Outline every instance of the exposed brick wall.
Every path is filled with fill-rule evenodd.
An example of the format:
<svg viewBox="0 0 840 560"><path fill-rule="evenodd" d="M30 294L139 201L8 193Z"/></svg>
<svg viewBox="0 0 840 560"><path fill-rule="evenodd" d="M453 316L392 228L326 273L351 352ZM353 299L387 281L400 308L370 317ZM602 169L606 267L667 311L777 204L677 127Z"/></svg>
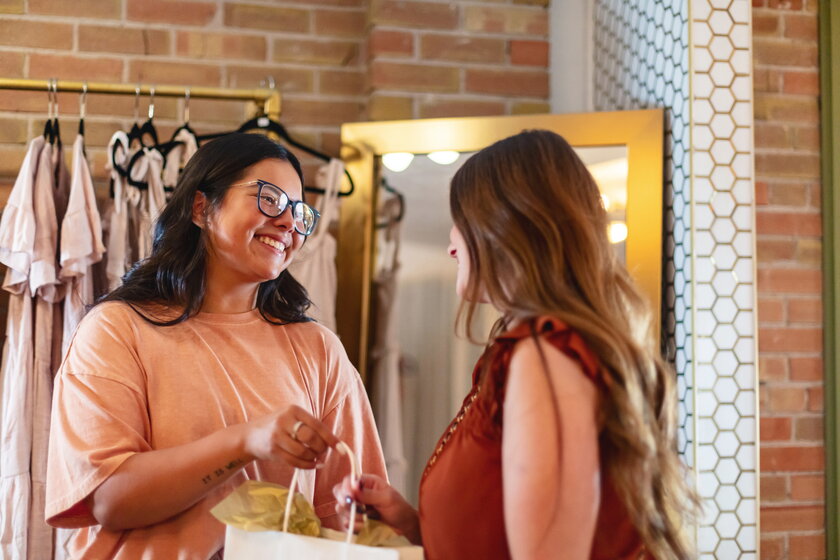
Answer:
<svg viewBox="0 0 840 560"><path fill-rule="evenodd" d="M547 0L509 0L496 3L371 0L369 11L370 30L367 45L371 97L365 117L374 120L515 114L548 112L548 33Z"/></svg>
<svg viewBox="0 0 840 560"><path fill-rule="evenodd" d="M759 313L761 476L761 559L825 559L823 398L821 284L821 233L817 17L815 0L753 0L756 176L756 215Z"/></svg>

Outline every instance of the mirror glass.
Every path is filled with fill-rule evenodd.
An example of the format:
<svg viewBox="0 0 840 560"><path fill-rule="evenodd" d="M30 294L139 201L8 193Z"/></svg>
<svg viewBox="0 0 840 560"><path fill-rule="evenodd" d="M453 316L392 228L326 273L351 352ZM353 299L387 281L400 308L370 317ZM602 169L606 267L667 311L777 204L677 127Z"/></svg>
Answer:
<svg viewBox="0 0 840 560"><path fill-rule="evenodd" d="M484 348L455 335L454 325L459 303L455 290L456 262L448 256L449 233L452 223L449 211L449 183L455 172L472 153L449 153L386 155L380 158L380 184L387 184L379 190L380 214L377 230L376 276L387 270L395 273L391 304L395 306L392 338L399 347L402 439L405 458L404 474L396 476L391 472L392 483L416 506L421 475L438 439L460 407L471 386L472 368ZM618 255L624 261L627 232L625 221L628 164L626 145L575 148L601 189L611 222L609 234ZM485 339L498 315L489 305L482 305L474 323L474 337ZM393 209L401 195L402 213ZM377 418L380 424L390 419Z"/></svg>

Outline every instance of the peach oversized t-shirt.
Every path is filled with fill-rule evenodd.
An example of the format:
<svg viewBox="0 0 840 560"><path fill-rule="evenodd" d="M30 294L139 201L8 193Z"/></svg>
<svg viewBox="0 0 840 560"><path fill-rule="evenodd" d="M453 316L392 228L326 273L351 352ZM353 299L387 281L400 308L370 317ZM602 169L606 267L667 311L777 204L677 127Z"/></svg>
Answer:
<svg viewBox="0 0 840 560"><path fill-rule="evenodd" d="M384 460L364 386L335 335L315 322L278 326L265 321L256 310L239 314L200 314L172 327L159 327L146 322L126 304L113 302L98 305L82 320L56 379L49 450L46 515L49 523L58 527L82 527L72 539L71 558L155 558L208 559L224 545L224 526L209 514L209 509L248 478L288 485L293 469L282 461L257 461L251 463L188 510L158 525L121 532L103 531L84 504L85 498L134 453L173 447L193 441L225 427L254 419L295 404L310 412L359 453L364 471L385 476ZM347 460L331 452L323 469L305 471L300 481L302 492L314 503L317 514L329 525L336 525L332 487L348 473Z"/></svg>

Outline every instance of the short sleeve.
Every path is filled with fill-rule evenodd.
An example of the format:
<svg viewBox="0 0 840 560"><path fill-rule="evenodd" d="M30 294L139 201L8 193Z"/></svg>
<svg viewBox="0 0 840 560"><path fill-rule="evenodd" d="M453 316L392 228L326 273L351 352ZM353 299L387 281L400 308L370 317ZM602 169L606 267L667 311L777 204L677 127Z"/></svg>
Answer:
<svg viewBox="0 0 840 560"><path fill-rule="evenodd" d="M122 304L104 304L85 317L76 333L55 382L51 422L47 475L46 518L48 523L57 527L80 527L97 524L84 500L127 459L135 453L150 450L149 440L150 426L143 380L144 375L134 352L131 326L124 316L127 311L117 308Z"/></svg>
<svg viewBox="0 0 840 560"><path fill-rule="evenodd" d="M333 367L337 369L331 375L337 389L335 393L338 400L327 410L322 420L331 431L351 448L360 460L362 472L377 475L387 479L385 462L377 430L368 397L358 372L351 364L339 342L335 339L337 357ZM350 466L346 458L332 451L323 469L317 471L314 494L315 512L329 528L338 528L338 518L335 511L336 502L332 492L333 486L341 482L350 472Z"/></svg>

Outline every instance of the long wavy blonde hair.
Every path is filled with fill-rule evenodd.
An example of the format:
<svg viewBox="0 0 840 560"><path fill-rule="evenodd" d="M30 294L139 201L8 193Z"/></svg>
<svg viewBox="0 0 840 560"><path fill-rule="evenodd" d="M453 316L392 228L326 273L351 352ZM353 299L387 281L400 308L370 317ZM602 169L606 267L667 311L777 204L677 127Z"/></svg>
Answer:
<svg viewBox="0 0 840 560"><path fill-rule="evenodd" d="M626 508L648 551L659 560L693 558L693 541L685 530L696 515L699 500L686 483L686 471L678 456L676 442L676 393L674 372L662 359L650 309L612 248L607 236L608 219L598 186L578 156L562 137L550 131L530 130L500 141L476 153L458 170L451 183L450 205L453 220L466 242L471 269L459 316L469 335L477 303L484 293L502 314L493 334L512 322L547 315L557 317L579 333L600 360L604 384L601 400L599 441L602 467Z"/></svg>

